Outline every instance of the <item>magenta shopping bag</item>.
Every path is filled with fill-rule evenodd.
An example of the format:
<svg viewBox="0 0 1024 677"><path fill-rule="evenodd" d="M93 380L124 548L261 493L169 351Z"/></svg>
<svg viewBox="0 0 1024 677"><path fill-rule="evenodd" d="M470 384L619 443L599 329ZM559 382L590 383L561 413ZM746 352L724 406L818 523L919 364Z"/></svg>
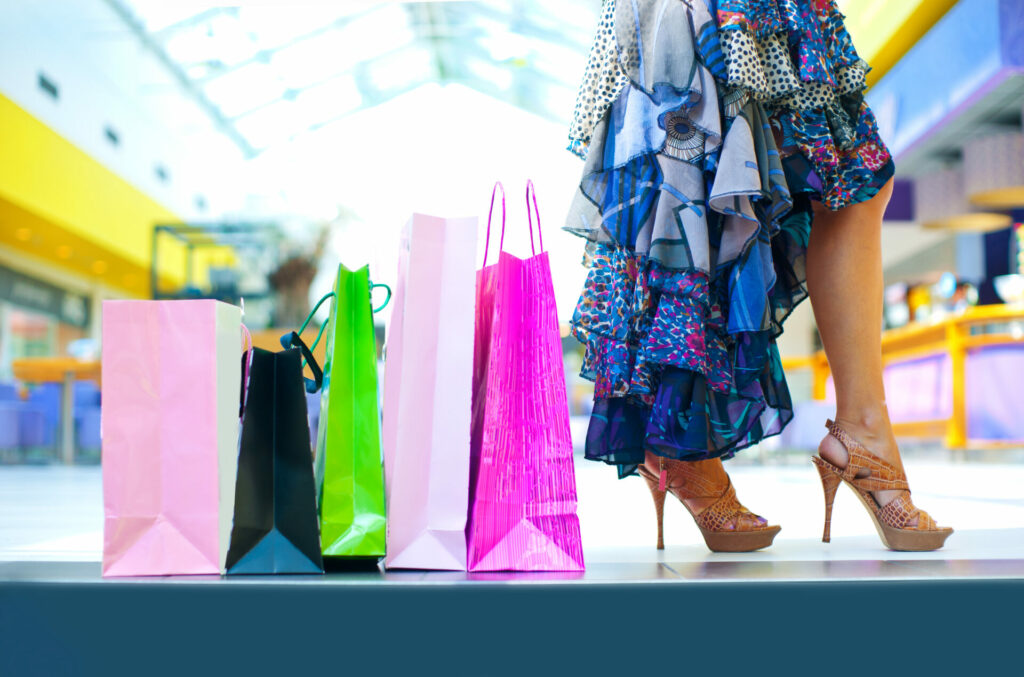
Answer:
<svg viewBox="0 0 1024 677"><path fill-rule="evenodd" d="M448 219L414 214L403 231L396 288L387 340L384 385L383 440L387 512L386 567L391 568L462 570L466 569L466 524L468 503L472 382L475 266L478 222L476 218Z"/></svg>
<svg viewBox="0 0 1024 677"><path fill-rule="evenodd" d="M486 267L478 272L473 380L473 411L468 560L469 571L578 571L584 568L579 522L576 513L577 502L561 341L548 255L544 253L538 212L538 234L541 253L524 260L503 252L504 218L498 263ZM528 215L533 183L527 186ZM533 250L532 215L529 220ZM531 206L537 212L535 194Z"/></svg>
<svg viewBox="0 0 1024 677"><path fill-rule="evenodd" d="M215 574L222 573L230 537L237 466L242 345L241 312L238 307L210 300L180 301L108 301L103 304L102 331L102 465L105 520L102 575L123 576L183 574Z"/></svg>

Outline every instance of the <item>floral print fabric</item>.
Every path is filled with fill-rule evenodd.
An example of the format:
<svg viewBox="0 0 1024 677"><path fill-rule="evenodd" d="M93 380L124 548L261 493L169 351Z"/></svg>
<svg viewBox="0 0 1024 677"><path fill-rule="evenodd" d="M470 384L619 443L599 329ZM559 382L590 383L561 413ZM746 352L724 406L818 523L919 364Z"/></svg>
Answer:
<svg viewBox="0 0 1024 677"><path fill-rule="evenodd" d="M586 447L586 457L618 465L622 475L633 473L647 450L679 460L726 457L781 430L792 417L792 406L775 343L786 317L806 295L804 258L816 199L833 209L872 197L892 174L892 161L862 96L865 71L831 0L717 0L716 15L700 0L607 0L572 128L570 149L585 159L584 173L565 229L588 240L585 262L591 270L572 320L572 334L586 346L582 375L595 382L595 400Z"/></svg>

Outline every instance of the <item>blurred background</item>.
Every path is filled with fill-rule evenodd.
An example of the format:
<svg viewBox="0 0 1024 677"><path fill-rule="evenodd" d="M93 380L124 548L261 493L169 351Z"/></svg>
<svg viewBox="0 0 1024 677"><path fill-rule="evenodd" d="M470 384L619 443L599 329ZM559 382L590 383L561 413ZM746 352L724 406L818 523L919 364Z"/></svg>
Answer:
<svg viewBox="0 0 1024 677"><path fill-rule="evenodd" d="M492 184L501 179L508 190L508 249L528 253L523 191L528 177L536 183L562 322L569 320L585 276L581 242L560 230L583 165L566 150L568 124L600 9L600 0L485 0L433 2L242 2L232 6L192 0L0 0L0 464L87 465L100 462L99 374L101 302L117 298L215 298L244 305L246 323L266 346L299 324L317 298L330 289L338 261L352 268L368 264L375 282L394 281L398 235L411 212L486 218ZM908 452L938 464L988 463L1020 469L1024 444L1024 227L1024 0L838 0L860 54L873 65L868 97L897 161L897 186L883 231L886 297L884 349L890 411ZM781 464L816 447L825 417L832 413L830 380L808 303L790 318L780 343L799 415L783 435L742 456L741 464ZM582 443L592 390L576 375L582 357L573 339L565 339L566 370L577 445ZM1024 504L1011 518L1024 526ZM383 337L389 314L377 315Z"/></svg>

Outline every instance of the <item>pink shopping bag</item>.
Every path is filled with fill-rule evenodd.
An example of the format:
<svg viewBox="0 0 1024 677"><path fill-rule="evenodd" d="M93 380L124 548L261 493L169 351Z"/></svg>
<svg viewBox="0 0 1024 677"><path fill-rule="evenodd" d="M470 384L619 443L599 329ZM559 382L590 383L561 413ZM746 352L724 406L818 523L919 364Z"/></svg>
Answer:
<svg viewBox="0 0 1024 677"><path fill-rule="evenodd" d="M384 388L383 439L388 526L385 564L389 568L460 570L466 569L466 527L468 497L470 442L475 263L478 219L447 219L414 214L403 231L393 309L387 340Z"/></svg>
<svg viewBox="0 0 1024 677"><path fill-rule="evenodd" d="M237 307L209 300L181 301L108 301L103 304L102 335L102 468L105 518L104 525L103 576L122 576L185 574L217 574L222 572L230 536L237 465L241 371L241 311Z"/></svg>
<svg viewBox="0 0 1024 677"><path fill-rule="evenodd" d="M538 212L539 253L523 260L500 250L498 264L486 266L478 272L473 380L473 410L470 511L468 528L468 567L470 571L578 571L584 568L579 522L576 513L577 502L561 342L548 254L544 253ZM528 213L537 209L531 181L527 188ZM529 217L532 249L533 245L532 215ZM500 249L504 241L504 217Z"/></svg>

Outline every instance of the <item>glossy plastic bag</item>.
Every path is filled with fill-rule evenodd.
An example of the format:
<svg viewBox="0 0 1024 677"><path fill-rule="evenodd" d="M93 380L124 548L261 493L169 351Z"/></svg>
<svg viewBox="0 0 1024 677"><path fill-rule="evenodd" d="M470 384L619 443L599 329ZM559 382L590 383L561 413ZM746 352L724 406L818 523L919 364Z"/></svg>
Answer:
<svg viewBox="0 0 1024 677"><path fill-rule="evenodd" d="M366 267L354 272L339 265L327 328L323 386L315 462L315 472L318 489L322 552L325 557L378 558L385 554L386 519L381 447L376 338L374 330L369 271Z"/></svg>
<svg viewBox="0 0 1024 677"><path fill-rule="evenodd" d="M548 255L544 253L538 213L539 252L524 260L500 250L498 263L478 271L474 360L471 477L471 504L468 527L468 566L470 571L580 571L584 566L580 532L561 341ZM532 190L532 183L527 186L528 214ZM530 219L531 245L533 250L532 215ZM537 212L535 195L531 207ZM501 242L503 250L504 221Z"/></svg>

